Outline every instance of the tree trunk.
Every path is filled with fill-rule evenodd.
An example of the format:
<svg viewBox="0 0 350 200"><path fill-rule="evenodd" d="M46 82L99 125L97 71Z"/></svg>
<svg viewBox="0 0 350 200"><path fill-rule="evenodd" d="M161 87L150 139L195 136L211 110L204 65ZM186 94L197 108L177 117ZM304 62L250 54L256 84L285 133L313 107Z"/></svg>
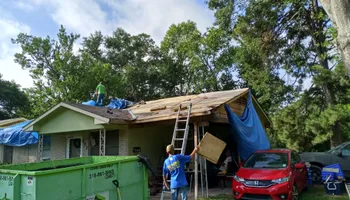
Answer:
<svg viewBox="0 0 350 200"><path fill-rule="evenodd" d="M328 60L328 56L324 56L328 54L327 49L327 48L320 45L318 44L323 44L326 40L326 36L323 32L323 28L324 21L320 21L312 19L311 15L316 16L318 15L320 11L317 2L317 0L314 0L311 7L311 12L309 13L314 13L309 16L309 25L311 29L314 33L312 36L312 40L316 48L316 52L319 58L320 65L325 69L327 70L331 70L329 67ZM336 103L335 92L335 88L329 83L324 83L322 86L323 89L325 94L325 99L328 106L335 105ZM339 122L336 122L334 126L332 127L333 131L333 135L330 139L331 147L334 147L338 145L342 142L342 137L341 128Z"/></svg>
<svg viewBox="0 0 350 200"><path fill-rule="evenodd" d="M350 76L350 0L319 0L332 22L338 32L337 41L338 50L339 50L342 56L343 61L347 70L348 76Z"/></svg>
<svg viewBox="0 0 350 200"><path fill-rule="evenodd" d="M335 122L337 123L333 126L333 134L330 140L330 142L331 148L335 147L341 144L343 140L343 138L341 132L341 128L339 122ZM337 133L339 134L334 134Z"/></svg>

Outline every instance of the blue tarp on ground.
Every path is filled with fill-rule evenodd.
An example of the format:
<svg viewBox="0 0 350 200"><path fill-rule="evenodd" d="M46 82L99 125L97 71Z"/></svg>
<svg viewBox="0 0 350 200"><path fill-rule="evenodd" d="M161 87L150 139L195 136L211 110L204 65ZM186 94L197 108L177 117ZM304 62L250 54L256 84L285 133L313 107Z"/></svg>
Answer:
<svg viewBox="0 0 350 200"><path fill-rule="evenodd" d="M39 136L37 132L27 132L22 130L23 127L31 122L33 120L31 120L23 122L14 125L0 130L0 144L3 144L9 146L16 146L16 147L34 144L38 143L38 140Z"/></svg>
<svg viewBox="0 0 350 200"><path fill-rule="evenodd" d="M225 105L225 108L229 122L232 129L232 134L233 138L237 141L237 147L240 157L244 160L250 156L254 151L259 150L270 149L270 144L265 132L258 115L254 107L250 91L249 90L247 105L241 117L238 117L231 109L228 105Z"/></svg>

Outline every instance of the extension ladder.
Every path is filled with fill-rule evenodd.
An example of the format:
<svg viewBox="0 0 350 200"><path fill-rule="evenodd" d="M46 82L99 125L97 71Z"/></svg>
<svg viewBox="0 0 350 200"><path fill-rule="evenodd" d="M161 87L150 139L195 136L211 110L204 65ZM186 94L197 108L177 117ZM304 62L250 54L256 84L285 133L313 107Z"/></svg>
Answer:
<svg viewBox="0 0 350 200"><path fill-rule="evenodd" d="M181 103L179 106L176 120L174 130L171 144L174 145L175 150L175 154L177 154L179 153L183 155L185 154L187 142L188 137L189 127L190 116L192 108L192 103L190 103L187 108L186 120L181 115L181 111L182 107ZM185 123L185 128L179 128L179 123ZM180 145L181 147L177 146Z"/></svg>
<svg viewBox="0 0 350 200"><path fill-rule="evenodd" d="M174 145L175 154L180 154L184 155L185 154L188 136L189 128L189 124L192 107L192 103L191 103L187 106L187 110L186 117L185 119L181 114L182 106L182 104L180 104L177 112L177 116L173 133L172 140L171 144ZM163 186L161 197L161 200L165 199L164 198L164 194L166 193L170 193L171 192L166 190L165 186ZM185 128L179 128L179 123L185 123Z"/></svg>
<svg viewBox="0 0 350 200"><path fill-rule="evenodd" d="M204 157L200 156L199 157L200 172L201 182L201 197L204 198L208 198L208 185L207 172L207 168L206 159ZM200 142L203 138L205 133L203 125L202 127L198 127L199 138L198 138Z"/></svg>
<svg viewBox="0 0 350 200"><path fill-rule="evenodd" d="M345 182L345 188L349 197L350 200L350 183L349 182Z"/></svg>
<svg viewBox="0 0 350 200"><path fill-rule="evenodd" d="M171 144L173 144L175 148L175 151L179 153L184 155L185 154L188 137L189 127L190 116L192 108L192 104L187 105L187 113L186 118L182 117L181 115L182 105L180 104L178 109L177 118L176 120ZM201 182L201 197L204 198L208 197L208 189L207 168L206 160L204 157L198 156L199 161L200 169L199 173ZM198 127L197 134L198 132L198 142L203 138L205 133L204 128L205 127ZM170 191L166 191L164 185L163 188L161 196L161 200L165 199L164 198L164 194L169 193L170 193ZM185 123L185 128L179 128L179 123ZM191 176L190 185L190 190L191 192L192 184L192 177L194 176Z"/></svg>

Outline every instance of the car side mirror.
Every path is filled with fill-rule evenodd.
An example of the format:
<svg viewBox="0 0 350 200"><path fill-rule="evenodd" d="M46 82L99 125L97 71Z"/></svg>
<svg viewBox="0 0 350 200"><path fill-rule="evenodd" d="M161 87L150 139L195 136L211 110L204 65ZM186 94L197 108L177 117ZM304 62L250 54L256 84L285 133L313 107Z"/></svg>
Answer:
<svg viewBox="0 0 350 200"><path fill-rule="evenodd" d="M301 163L297 163L294 165L296 169L303 169L305 166L305 164Z"/></svg>
<svg viewBox="0 0 350 200"><path fill-rule="evenodd" d="M342 150L339 151L338 152L337 150L336 155L340 157L343 156Z"/></svg>

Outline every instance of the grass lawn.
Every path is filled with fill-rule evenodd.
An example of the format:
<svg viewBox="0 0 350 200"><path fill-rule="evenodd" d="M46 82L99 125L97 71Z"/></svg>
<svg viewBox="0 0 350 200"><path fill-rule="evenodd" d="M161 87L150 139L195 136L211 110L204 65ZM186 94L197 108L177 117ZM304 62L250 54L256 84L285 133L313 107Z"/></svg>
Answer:
<svg viewBox="0 0 350 200"><path fill-rule="evenodd" d="M301 194L299 199L302 200L349 200L349 198L347 194L345 194L341 196L326 195L323 186L315 186L311 188L308 191L304 192ZM204 200L233 200L233 197L230 195L219 195L221 196L212 197L205 199L201 199Z"/></svg>

